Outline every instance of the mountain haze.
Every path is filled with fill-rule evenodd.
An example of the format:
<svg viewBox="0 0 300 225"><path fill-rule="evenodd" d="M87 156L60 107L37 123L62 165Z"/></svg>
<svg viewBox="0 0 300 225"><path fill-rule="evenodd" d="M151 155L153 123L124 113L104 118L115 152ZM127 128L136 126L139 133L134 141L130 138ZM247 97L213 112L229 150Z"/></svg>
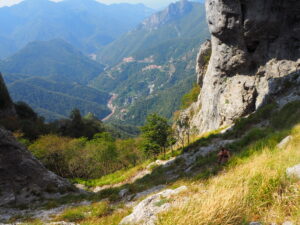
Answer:
<svg viewBox="0 0 300 225"><path fill-rule="evenodd" d="M153 10L141 4L131 5L133 4L122 4L106 5L93 0L67 0L57 3L47 0L26 0L18 4L10 7L4 7L0 8L0 40L4 39L10 42L11 46L7 46L4 49L0 48L0 56L5 57L24 47L28 43L32 41L43 40L49 40L57 38L63 39L69 42L77 48L86 53L94 53L100 48L114 40L124 33L132 29L145 18L152 14Z"/></svg>
<svg viewBox="0 0 300 225"><path fill-rule="evenodd" d="M129 32L106 47L99 53L99 59L102 63L113 64L118 62L126 57L142 54L143 51L157 47L161 44L166 44L168 42L173 42L170 44L176 46L176 44L182 41L186 42L191 41L188 39L200 39L204 37L208 37L208 31L205 18L204 8L203 4L182 0L182 1L170 4L166 9L153 15L145 20L135 29ZM173 41L177 39L177 43ZM164 54L163 53L156 53L158 54Z"/></svg>
<svg viewBox="0 0 300 225"><path fill-rule="evenodd" d="M0 62L0 70L5 73L27 75L43 77L51 77L56 80L72 82L86 83L102 72L104 67L100 64L92 60L66 42L61 39L57 39L49 41L38 41L29 43L27 46L12 56Z"/></svg>

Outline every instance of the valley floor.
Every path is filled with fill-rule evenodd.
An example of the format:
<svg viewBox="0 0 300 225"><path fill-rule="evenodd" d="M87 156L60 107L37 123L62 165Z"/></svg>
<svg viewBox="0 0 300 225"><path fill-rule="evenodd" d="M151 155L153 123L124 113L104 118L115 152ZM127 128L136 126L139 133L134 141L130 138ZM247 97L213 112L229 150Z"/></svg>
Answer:
<svg viewBox="0 0 300 225"><path fill-rule="evenodd" d="M107 105L107 106L111 111L111 113L103 119L102 120L102 121L106 121L110 119L114 114L116 109L116 106L113 105L113 101L118 97L118 95L114 93L112 93L112 96L109 101Z"/></svg>

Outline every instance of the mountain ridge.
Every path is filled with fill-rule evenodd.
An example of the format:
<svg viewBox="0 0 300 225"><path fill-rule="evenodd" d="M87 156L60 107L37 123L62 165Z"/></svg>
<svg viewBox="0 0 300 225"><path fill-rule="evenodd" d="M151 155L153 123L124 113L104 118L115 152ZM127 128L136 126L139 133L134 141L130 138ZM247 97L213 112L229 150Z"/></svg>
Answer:
<svg viewBox="0 0 300 225"><path fill-rule="evenodd" d="M89 54L94 53L100 48L134 27L142 20L153 13L153 10L140 4L133 5L129 4L123 4L110 6L94 1L80 1L77 3L74 1L53 2L49 1L25 1L10 7L4 7L0 8L0 25L2 28L0 32L0 37L5 38L11 41L13 45L12 47L0 52L0 56L6 57L12 54L17 50L23 48L27 43L38 40L43 41L59 38L66 40L82 51ZM76 26L71 25L75 22Z"/></svg>
<svg viewBox="0 0 300 225"><path fill-rule="evenodd" d="M102 72L104 68L102 65L92 60L76 49L67 42L61 39L54 39L49 41L36 41L28 44L18 52L12 56L4 60L0 61L0 69L5 73L47 77L51 76L60 79L65 79L69 81L82 83L86 83Z"/></svg>

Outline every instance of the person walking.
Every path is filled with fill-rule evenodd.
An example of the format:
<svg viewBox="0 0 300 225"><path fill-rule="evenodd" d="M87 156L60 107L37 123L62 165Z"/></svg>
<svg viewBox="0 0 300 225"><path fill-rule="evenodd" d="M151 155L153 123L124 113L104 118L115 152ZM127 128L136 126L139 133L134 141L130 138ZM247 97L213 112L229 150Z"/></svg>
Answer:
<svg viewBox="0 0 300 225"><path fill-rule="evenodd" d="M223 165L223 164L227 163L230 157L230 151L223 147L222 147L219 153L217 154L218 158L218 163L219 165Z"/></svg>

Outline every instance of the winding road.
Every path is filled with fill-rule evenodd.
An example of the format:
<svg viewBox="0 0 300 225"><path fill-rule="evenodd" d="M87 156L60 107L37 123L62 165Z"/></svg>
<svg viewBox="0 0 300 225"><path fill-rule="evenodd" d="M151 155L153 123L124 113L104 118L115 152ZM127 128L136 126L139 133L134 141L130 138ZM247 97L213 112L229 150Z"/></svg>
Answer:
<svg viewBox="0 0 300 225"><path fill-rule="evenodd" d="M111 118L114 114L116 109L116 106L113 105L113 101L119 96L115 93L111 93L112 95L112 96L108 102L107 106L111 111L111 113L103 119L102 120L102 121L106 121Z"/></svg>

